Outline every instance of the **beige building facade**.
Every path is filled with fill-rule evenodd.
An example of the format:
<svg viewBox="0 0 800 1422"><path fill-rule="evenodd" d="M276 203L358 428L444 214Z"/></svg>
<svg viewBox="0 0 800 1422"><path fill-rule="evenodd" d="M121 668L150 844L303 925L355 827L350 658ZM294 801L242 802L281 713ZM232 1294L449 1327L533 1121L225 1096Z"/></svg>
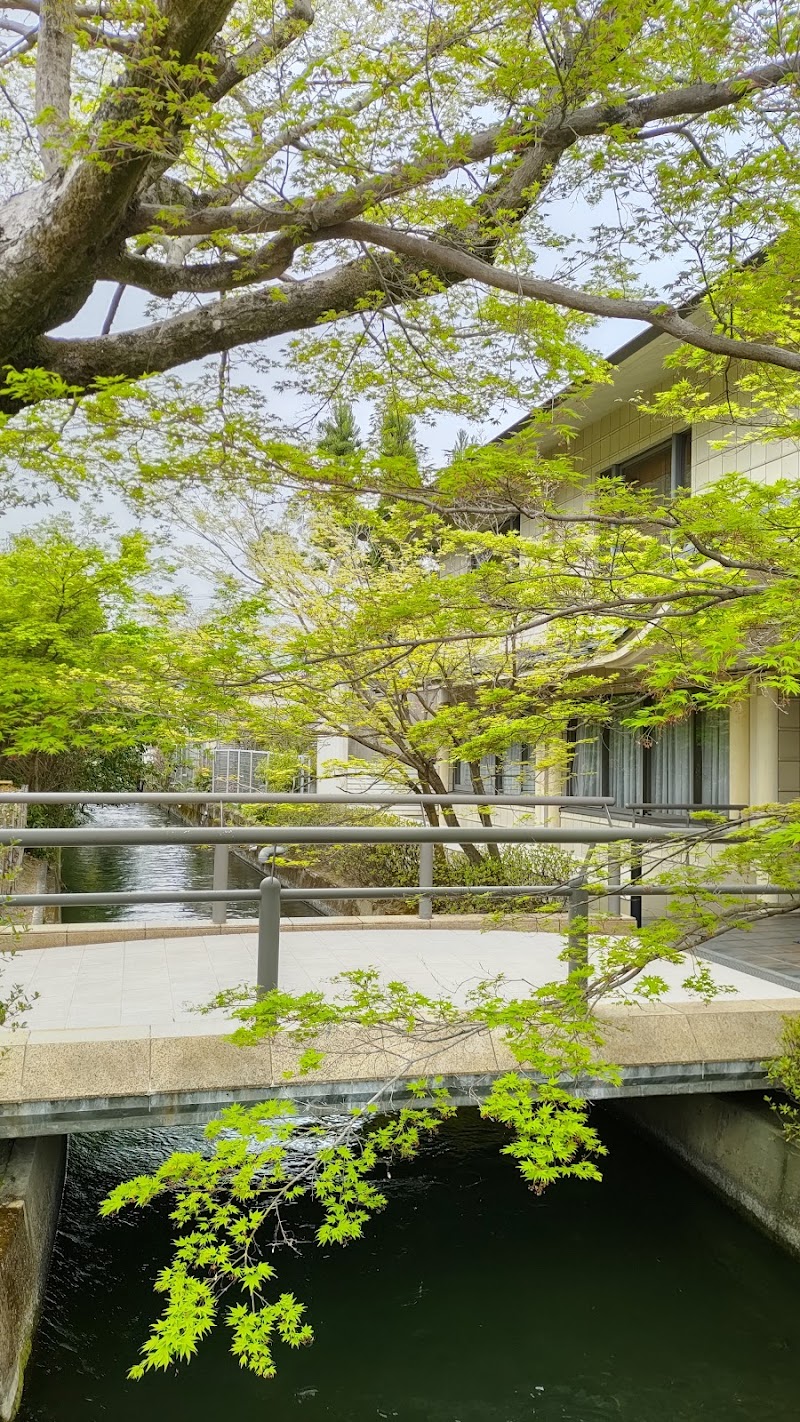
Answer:
<svg viewBox="0 0 800 1422"><path fill-rule="evenodd" d="M481 768L487 791L553 796L613 795L612 820L631 822L632 805L662 805L663 810L638 811L652 818L685 818L685 812L665 807L687 805L705 807L785 802L800 797L800 699L777 700L754 685L750 697L726 713L698 713L652 737L652 746L614 723L600 731L580 724L572 728L571 770L547 766L541 748L514 745L500 758L486 757ZM690 426L641 412L641 407L675 378L664 362L677 345L668 337L649 333L628 343L613 356L614 380L593 390L582 403L572 398L562 420L555 405L552 431L539 444L545 454L564 447L564 424L570 425L569 455L590 479L613 472L665 494L680 488L705 489L724 473L737 471L754 480L800 479L800 449L788 441L752 439L752 430L705 420ZM362 769L348 775L347 760L365 756L344 737L322 737L318 747L318 787L379 789L379 766L374 778ZM546 823L586 821L577 806L537 811L536 818ZM467 765L443 766L444 776L453 791L473 789ZM564 508L579 507L581 496L573 489L563 488ZM635 653L622 651L616 667L635 666ZM525 427L524 419L498 438L511 439ZM500 821L515 818L515 811L498 812ZM523 517L519 534L532 531ZM719 392L709 390L712 403Z"/></svg>

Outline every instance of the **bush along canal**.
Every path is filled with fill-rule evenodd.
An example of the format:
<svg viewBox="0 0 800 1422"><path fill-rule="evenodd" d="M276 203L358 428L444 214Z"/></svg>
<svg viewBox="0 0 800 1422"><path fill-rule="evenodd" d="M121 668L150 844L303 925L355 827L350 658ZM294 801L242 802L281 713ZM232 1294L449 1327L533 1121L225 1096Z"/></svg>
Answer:
<svg viewBox="0 0 800 1422"><path fill-rule="evenodd" d="M353 1422L393 1418L416 1422L704 1422L796 1422L800 1389L800 1266L680 1167L603 1110L595 1117L610 1148L602 1184L566 1182L537 1198L527 1190L510 1160L499 1155L500 1134L464 1109L423 1156L381 1183L389 1202L358 1243L323 1250L313 1243L314 1215L301 1210L294 1227L305 1248L275 1253L279 1285L307 1303L315 1341L295 1352L279 1348L277 1378L263 1382L242 1371L227 1350L227 1329L216 1329L190 1365L137 1382L125 1380L158 1307L152 1282L169 1257L170 1226L161 1208L124 1221L99 1219L96 1206L111 1186L197 1141L188 1130L73 1137L67 1186L41 1325L28 1369L20 1422L139 1422L143 1415L183 1422L231 1415L248 1422L268 1416L278 1422Z"/></svg>

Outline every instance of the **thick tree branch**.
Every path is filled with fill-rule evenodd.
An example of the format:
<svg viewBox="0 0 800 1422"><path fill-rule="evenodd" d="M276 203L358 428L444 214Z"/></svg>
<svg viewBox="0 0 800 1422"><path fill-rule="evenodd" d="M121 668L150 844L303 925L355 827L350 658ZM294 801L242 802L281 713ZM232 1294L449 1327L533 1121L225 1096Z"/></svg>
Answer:
<svg viewBox="0 0 800 1422"><path fill-rule="evenodd" d="M715 354L800 371L800 351L729 336L703 328L685 318L677 309L663 302L607 297L575 289L559 283L502 270L458 248L369 222L353 221L330 227L328 235L372 244L408 257L423 266L549 304L608 318L635 320L649 325L681 342Z"/></svg>
<svg viewBox="0 0 800 1422"><path fill-rule="evenodd" d="M41 0L36 66L35 100L41 155L46 174L50 176L62 165L62 151L68 133L71 90L71 67L74 30L74 14L71 0Z"/></svg>
<svg viewBox="0 0 800 1422"><path fill-rule="evenodd" d="M307 29L314 19L314 10L310 0L291 0L286 15L269 29L266 34L251 42L237 55L221 59L217 75L208 93L211 102L216 103L242 81L250 76L287 47Z"/></svg>
<svg viewBox="0 0 800 1422"><path fill-rule="evenodd" d="M578 139L601 134L612 125L636 136L644 125L715 111L757 91L778 86L800 69L798 58L756 67L722 82L678 86L658 94L550 112L535 125L503 122L454 140L446 148L361 179L347 190L285 203L195 207L194 197L172 187L164 196L180 197L178 204L133 206L136 193L153 169L152 148L136 151L137 93L148 91L148 114L158 113L160 72L149 54L146 78L131 64L96 116L90 159L77 160L41 188L11 200L2 212L1 248L7 275L0 297L0 358L18 364L42 364L83 385L99 375L135 375L166 369L240 345L313 327L332 310L342 314L420 296L419 273L434 270L445 285L468 280L595 315L631 318L714 353L800 370L800 353L701 329L665 303L607 298L494 268L491 262L499 217L517 223L549 176L560 154ZM295 247L331 240L346 239L373 248L362 260L340 265L313 278L254 293L241 292L139 330L85 340L57 340L42 333L75 314L101 274L167 296L183 291L230 291L241 283L274 279ZM475 199L469 232L443 232L439 241L359 219L362 213L464 167L499 156L502 166L490 192ZM209 235L225 228L247 233L292 232L247 258L161 270L159 264L124 252L113 260L109 254L128 234L159 229L170 237ZM158 51L183 64L212 47L232 0L164 0ZM299 0L286 23L258 42L259 54L226 62L215 82L234 85L247 69L309 16ZM177 106L164 92L165 154ZM134 139L115 149L113 137L121 125Z"/></svg>
<svg viewBox="0 0 800 1422"><path fill-rule="evenodd" d="M60 373L73 384L89 385L95 377L124 373L132 377L171 369L190 360L221 353L239 345L252 343L316 326L326 311L354 309L373 294L381 279L373 261L343 264L329 273L300 282L284 283L253 292L243 292L134 330L103 338L71 339L44 336L30 345L29 362ZM405 295L407 278L403 267L396 263L384 273L385 299L389 301L394 282L397 296Z"/></svg>
<svg viewBox="0 0 800 1422"><path fill-rule="evenodd" d="M250 284L272 280L282 275L290 267L297 243L290 232L281 233L246 257L204 264L176 265L150 260L123 252L100 261L97 273L100 279L113 280L138 287L164 299L184 292L206 294L234 290Z"/></svg>
<svg viewBox="0 0 800 1422"><path fill-rule="evenodd" d="M171 57L162 74L152 65L153 54L140 55L141 69L136 62L127 68L95 115L88 155L73 160L63 173L57 172L48 183L12 199L1 212L0 254L4 261L4 281L0 297L0 360L13 361L20 350L26 360L25 343L52 325L70 318L81 308L93 286L96 257L116 227L152 162L152 145L114 144L114 135L121 131L135 135L139 124L144 122L141 99L145 93L150 117L163 99L165 128L174 119L174 66L187 64L210 45L232 6L232 0L163 0L158 37L159 55Z"/></svg>
<svg viewBox="0 0 800 1422"><path fill-rule="evenodd" d="M443 153L413 163L405 162L384 173L377 173L350 188L321 198L277 205L206 207L191 212L174 205L163 209L140 205L124 228L130 236L162 226L175 235L206 235L226 228L246 234L271 231L293 224L307 224L312 230L349 220L379 203L404 194L470 164L516 149L516 156L502 187L498 184L491 206L516 210L545 165L577 139L599 135L611 127L627 128L634 136L647 123L663 119L713 112L736 104L754 92L774 87L800 72L800 58L749 69L729 81L681 86L654 95L586 106L557 117L537 131L519 124L498 123L470 135L458 135Z"/></svg>

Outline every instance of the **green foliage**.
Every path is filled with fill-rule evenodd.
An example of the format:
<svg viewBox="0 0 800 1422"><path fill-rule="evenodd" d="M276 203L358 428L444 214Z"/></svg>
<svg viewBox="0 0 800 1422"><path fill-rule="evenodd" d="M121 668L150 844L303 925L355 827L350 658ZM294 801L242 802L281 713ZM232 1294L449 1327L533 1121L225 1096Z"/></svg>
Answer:
<svg viewBox="0 0 800 1422"><path fill-rule="evenodd" d="M800 1017L786 1017L784 1021L781 1039L781 1054L766 1063L768 1079L780 1096L769 1098L769 1103L779 1120L786 1139L791 1145L800 1146Z"/></svg>
<svg viewBox="0 0 800 1422"><path fill-rule="evenodd" d="M341 398L333 401L331 415L319 423L317 446L319 451L339 459L355 454L361 446L361 437L352 404Z"/></svg>
<svg viewBox="0 0 800 1422"><path fill-rule="evenodd" d="M352 1041L354 1028L373 1042L376 1034L397 1065L396 1075L342 1122L299 1121L290 1102L274 1099L253 1107L232 1106L206 1129L208 1151L172 1154L154 1173L116 1186L101 1206L104 1216L147 1206L166 1196L177 1232L172 1263L157 1277L156 1290L166 1295L165 1307L130 1374L134 1377L190 1358L221 1315L222 1299L234 1295L223 1316L231 1332L231 1350L241 1364L263 1378L274 1375L276 1341L294 1348L312 1339L302 1306L292 1295L278 1292L275 1267L259 1257L265 1245L290 1238L291 1208L301 1200L312 1200L321 1212L315 1236L320 1246L359 1240L373 1213L387 1202L373 1177L394 1159L412 1159L455 1108L444 1085L423 1066L449 1046L484 1035L502 1038L518 1067L498 1078L480 1111L506 1127L511 1137L504 1151L516 1161L525 1182L537 1193L562 1178L600 1179L595 1161L605 1150L587 1119L588 1107L577 1085L589 1073L614 1081L615 1069L598 1058L601 1037L575 982L549 984L523 999L512 998L501 978L477 984L463 1004L417 992L401 982L382 983L374 969L344 973L332 998L316 990L299 995L276 990L257 997L246 989L223 992L208 1007L228 1006L240 1024L232 1040L250 1049L279 1037L295 1051L294 1073L319 1071ZM409 1100L396 1101L403 1088Z"/></svg>
<svg viewBox="0 0 800 1422"><path fill-rule="evenodd" d="M412 415L394 400L390 400L384 407L377 427L378 449L381 458L385 460L403 460L410 471L417 468L419 456L419 449L415 436L414 421Z"/></svg>
<svg viewBox="0 0 800 1422"><path fill-rule="evenodd" d="M151 570L146 542L140 534L126 534L108 548L100 530L83 537L68 523L53 523L12 538L0 552L0 754L10 778L34 788L54 788L51 780L78 775L78 788L95 788L98 777L107 772L113 780L127 780L142 743L157 733L160 714L156 681L164 672L168 640L164 619L173 606L146 590Z"/></svg>
<svg viewBox="0 0 800 1422"><path fill-rule="evenodd" d="M234 637L227 636L222 648L210 619L202 628L190 625L185 598L162 584L171 572L155 558L141 533L112 534L104 523L88 520L82 531L64 519L43 524L11 538L0 548L0 775L33 790L134 790L141 779L144 746L174 747L192 734L215 725L221 705L230 706L222 690L223 677L242 665ZM31 823L61 823L39 808Z"/></svg>

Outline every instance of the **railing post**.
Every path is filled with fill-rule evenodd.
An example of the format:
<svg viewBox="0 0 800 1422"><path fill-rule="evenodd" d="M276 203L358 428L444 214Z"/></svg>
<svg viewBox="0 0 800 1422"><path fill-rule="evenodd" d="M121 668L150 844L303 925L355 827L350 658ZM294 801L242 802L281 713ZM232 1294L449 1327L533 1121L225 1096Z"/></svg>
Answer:
<svg viewBox="0 0 800 1422"><path fill-rule="evenodd" d="M278 987L280 944L281 888L280 880L273 876L262 879L260 888L257 975L257 992L260 996Z"/></svg>
<svg viewBox="0 0 800 1422"><path fill-rule="evenodd" d="M589 898L587 884L583 874L569 880L570 890L568 901L568 947L569 951L568 966L570 975L577 972L587 975L589 965L588 917L589 913Z"/></svg>
<svg viewBox="0 0 800 1422"><path fill-rule="evenodd" d="M229 886L229 849L227 845L218 844L214 846L213 865L213 890L218 891L226 891ZM222 901L212 903L212 923L218 925L225 924L227 917L227 904Z"/></svg>
<svg viewBox="0 0 800 1422"><path fill-rule="evenodd" d="M434 843L422 843L420 847L419 866L419 889L433 888L434 852ZM419 898L418 915L420 919L429 920L433 918L433 905L431 896L425 895Z"/></svg>
<svg viewBox="0 0 800 1422"><path fill-rule="evenodd" d="M632 843L631 850L630 879L632 884L642 879L643 875L643 853L641 845ZM630 895L631 914L637 928L641 928L643 915L641 895Z"/></svg>
<svg viewBox="0 0 800 1422"><path fill-rule="evenodd" d="M608 884L608 906L610 915L616 917L621 916L621 897L619 892L621 884L621 866L619 845L609 845L607 874Z"/></svg>

